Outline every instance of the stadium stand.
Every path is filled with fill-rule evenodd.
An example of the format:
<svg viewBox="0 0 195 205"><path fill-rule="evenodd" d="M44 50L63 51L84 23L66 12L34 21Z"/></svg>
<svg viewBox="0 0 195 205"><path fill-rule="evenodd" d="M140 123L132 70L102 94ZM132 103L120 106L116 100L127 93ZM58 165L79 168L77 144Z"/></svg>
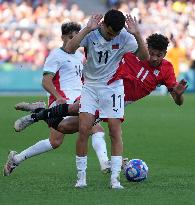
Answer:
<svg viewBox="0 0 195 205"><path fill-rule="evenodd" d="M72 1L64 0L61 1L57 0L48 1L44 0L36 0L20 1L22 0L8 1L0 0L0 71L6 71L15 70L19 68L25 70L37 70L41 68L46 57L51 49L60 45L59 38L60 32L60 26L62 22L75 21L84 25L88 18L85 12L79 8L78 4L72 3ZM97 1L95 2L105 2L105 7L114 7L126 13L130 13L138 19L142 33L145 37L155 32L159 32L168 36L171 40L171 45L170 45L167 57L175 66L175 71L178 75L187 72L195 59L195 30L193 29L195 26L195 1L189 1L179 0L181 1L161 0L157 1L153 0L111 0ZM194 74L194 68L192 72Z"/></svg>

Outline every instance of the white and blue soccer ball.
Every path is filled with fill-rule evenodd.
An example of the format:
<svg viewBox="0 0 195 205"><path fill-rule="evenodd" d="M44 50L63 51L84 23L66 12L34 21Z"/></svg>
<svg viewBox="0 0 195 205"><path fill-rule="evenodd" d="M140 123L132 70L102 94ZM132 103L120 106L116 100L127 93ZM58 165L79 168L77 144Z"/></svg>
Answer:
<svg viewBox="0 0 195 205"><path fill-rule="evenodd" d="M148 176L148 167L144 161L140 159L133 159L126 163L126 165L124 167L124 172L127 180L131 182L137 182L144 181Z"/></svg>

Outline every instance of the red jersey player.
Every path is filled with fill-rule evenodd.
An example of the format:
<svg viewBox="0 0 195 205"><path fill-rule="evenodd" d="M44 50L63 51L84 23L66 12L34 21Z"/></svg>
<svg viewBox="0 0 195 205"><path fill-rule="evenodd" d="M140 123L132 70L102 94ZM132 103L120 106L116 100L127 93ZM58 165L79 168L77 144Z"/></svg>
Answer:
<svg viewBox="0 0 195 205"><path fill-rule="evenodd" d="M150 94L156 87L161 85L165 85L172 96L176 104L181 105L183 102L183 98L182 93L186 90L187 86L185 80L183 80L178 83L175 76L174 71L172 64L168 61L164 59L165 55L166 55L167 49L169 43L168 38L160 34L153 34L147 38L148 49L149 53L149 59L147 60L141 61L134 55L130 53L126 53L123 58L121 62L117 71L113 77L109 82L109 84L118 79L124 79L125 97L125 102L126 104L131 102L136 101Z"/></svg>

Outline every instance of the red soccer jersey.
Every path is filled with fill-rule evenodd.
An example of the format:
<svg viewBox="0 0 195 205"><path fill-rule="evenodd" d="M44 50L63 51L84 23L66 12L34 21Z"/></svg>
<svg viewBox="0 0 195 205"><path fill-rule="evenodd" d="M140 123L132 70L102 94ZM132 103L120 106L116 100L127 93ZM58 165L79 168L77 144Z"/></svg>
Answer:
<svg viewBox="0 0 195 205"><path fill-rule="evenodd" d="M164 59L159 67L153 67L149 65L148 61L141 61L134 55L130 53L126 53L123 57L122 61L121 61L118 69L113 77L108 83L109 84L114 81L119 79L123 79L124 83L125 97L125 101L135 101L140 99L148 95L154 90L155 90L157 86L164 85L170 90L172 88L177 84L175 75L173 67L171 63Z"/></svg>

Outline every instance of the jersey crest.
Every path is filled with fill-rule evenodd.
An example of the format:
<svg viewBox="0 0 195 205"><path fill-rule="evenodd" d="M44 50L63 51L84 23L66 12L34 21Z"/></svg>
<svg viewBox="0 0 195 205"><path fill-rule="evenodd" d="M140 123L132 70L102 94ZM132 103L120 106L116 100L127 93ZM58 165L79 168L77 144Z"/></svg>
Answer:
<svg viewBox="0 0 195 205"><path fill-rule="evenodd" d="M159 70L154 70L154 72L153 72L155 76L158 76L160 72Z"/></svg>

